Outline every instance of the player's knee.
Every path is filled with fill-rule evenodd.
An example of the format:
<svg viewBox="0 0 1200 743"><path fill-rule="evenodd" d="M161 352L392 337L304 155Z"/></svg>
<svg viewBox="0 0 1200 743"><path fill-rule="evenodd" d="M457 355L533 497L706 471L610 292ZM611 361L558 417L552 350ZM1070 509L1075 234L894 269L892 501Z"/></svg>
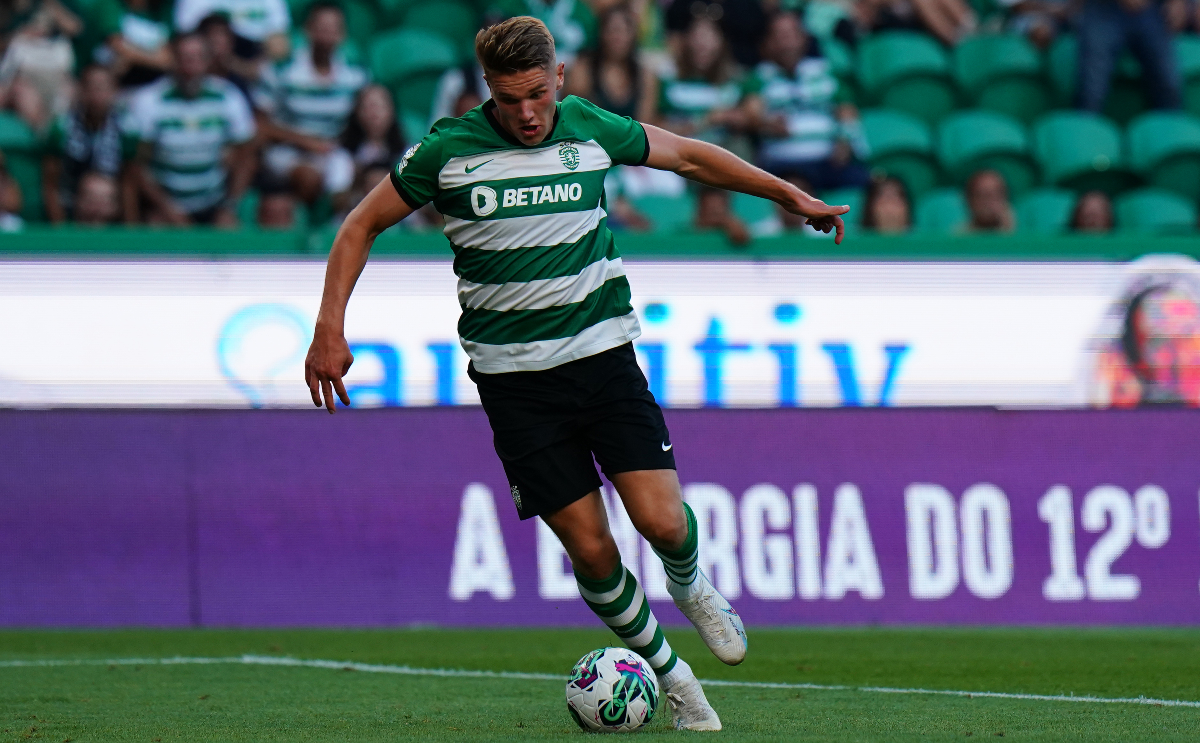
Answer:
<svg viewBox="0 0 1200 743"><path fill-rule="evenodd" d="M647 523L639 525L639 531L652 545L661 549L674 550L679 548L687 538L687 522L682 520L655 519Z"/></svg>
<svg viewBox="0 0 1200 743"><path fill-rule="evenodd" d="M596 539L580 543L575 545L570 556L573 568L578 574L591 579L600 580L610 576L616 568L619 561L619 554L614 543L609 540Z"/></svg>

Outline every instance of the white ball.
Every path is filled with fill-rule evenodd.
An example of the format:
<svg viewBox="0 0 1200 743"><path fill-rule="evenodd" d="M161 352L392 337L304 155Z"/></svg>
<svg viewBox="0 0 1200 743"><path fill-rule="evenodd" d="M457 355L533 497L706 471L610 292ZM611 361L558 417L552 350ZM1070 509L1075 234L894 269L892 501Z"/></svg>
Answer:
<svg viewBox="0 0 1200 743"><path fill-rule="evenodd" d="M632 732L651 722L658 705L660 690L655 673L641 656L625 648L608 647L592 651L579 660L573 668L566 686L566 700L568 708L575 720L583 730L593 732Z"/></svg>

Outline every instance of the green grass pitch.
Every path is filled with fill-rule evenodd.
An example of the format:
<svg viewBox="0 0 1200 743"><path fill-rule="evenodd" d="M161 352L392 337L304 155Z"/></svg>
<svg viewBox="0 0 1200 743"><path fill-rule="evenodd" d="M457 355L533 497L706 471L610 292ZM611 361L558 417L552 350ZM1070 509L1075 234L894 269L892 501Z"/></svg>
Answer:
<svg viewBox="0 0 1200 743"><path fill-rule="evenodd" d="M14 666L16 660L271 656L433 668L564 674L587 650L614 643L610 634L597 630L392 630L0 631L0 741L273 741L514 740L583 739L564 707L562 682L554 680L396 675L329 668L229 664ZM1192 741L1200 739L1200 707L887 693L863 689L869 687L1200 701L1200 631L1191 629L831 629L751 630L751 652L744 665L729 669L714 659L691 632L673 628L667 636L702 679L843 685L845 690L710 686L708 693L726 728L717 735L670 731L668 711L663 707L641 739L683 739L703 735L726 741L912 741L977 739L1031 741Z"/></svg>

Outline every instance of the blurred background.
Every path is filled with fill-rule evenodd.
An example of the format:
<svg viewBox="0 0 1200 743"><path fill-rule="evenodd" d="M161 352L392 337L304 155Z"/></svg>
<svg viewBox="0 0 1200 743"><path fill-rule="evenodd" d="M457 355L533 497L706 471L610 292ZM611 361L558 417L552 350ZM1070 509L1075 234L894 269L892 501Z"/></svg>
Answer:
<svg viewBox="0 0 1200 743"><path fill-rule="evenodd" d="M549 25L566 68L566 90L616 113L719 144L824 199L852 207L841 246L770 203L635 166L612 169L606 183L608 225L616 232L644 332L634 345L653 392L667 410L687 497L701 517L705 567L751 622L1194 622L1200 615L1200 478L1191 449L1200 429L1200 241L1200 5L1190 0L553 0L2 0L0 13L0 527L0 625L587 624L560 546L546 528L517 521L457 336L455 282L439 214L429 206L380 236L350 306L346 332L357 360L346 381L355 407L332 418L311 410L302 378L328 251L339 222L440 117L460 115L489 97L471 48L478 28L507 16L536 15ZM659 602L659 565L613 502L624 558Z"/></svg>

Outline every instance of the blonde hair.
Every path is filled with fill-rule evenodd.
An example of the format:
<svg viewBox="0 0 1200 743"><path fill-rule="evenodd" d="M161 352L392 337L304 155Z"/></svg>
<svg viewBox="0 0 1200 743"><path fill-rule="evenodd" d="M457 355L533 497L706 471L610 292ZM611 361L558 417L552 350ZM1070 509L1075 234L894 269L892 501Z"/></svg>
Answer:
<svg viewBox="0 0 1200 743"><path fill-rule="evenodd" d="M539 19L528 16L518 16L483 29L477 33L475 41L475 55L486 73L508 74L538 68L549 70L554 65L556 57L553 37L544 23Z"/></svg>

